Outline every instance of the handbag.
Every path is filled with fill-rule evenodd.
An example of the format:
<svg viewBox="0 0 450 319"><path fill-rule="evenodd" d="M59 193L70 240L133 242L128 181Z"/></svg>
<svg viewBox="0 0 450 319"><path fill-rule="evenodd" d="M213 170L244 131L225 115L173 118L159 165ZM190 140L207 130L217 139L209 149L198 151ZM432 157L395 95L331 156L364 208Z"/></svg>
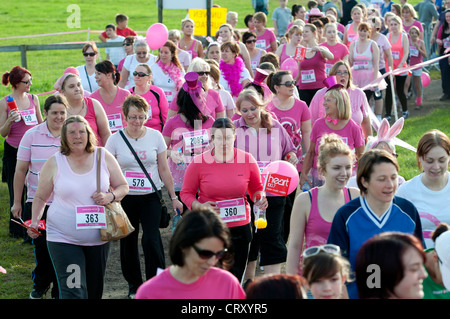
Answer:
<svg viewBox="0 0 450 319"><path fill-rule="evenodd" d="M127 236L135 230L135 229L131 224L126 213L119 202L114 201L104 206L105 208L106 228L100 229L101 240L106 241L111 241L118 240ZM100 192L100 182L101 160L101 152L102 148L97 148L97 192Z"/></svg>
<svg viewBox="0 0 450 319"><path fill-rule="evenodd" d="M160 201L162 209L160 222L159 227L160 228L167 228L169 225L171 218L171 217L164 200L162 196L162 192L156 188L156 187L144 166L137 155L133 148L125 136L122 130L119 131L123 139L133 154L136 160L145 174L147 178L148 178Z"/></svg>

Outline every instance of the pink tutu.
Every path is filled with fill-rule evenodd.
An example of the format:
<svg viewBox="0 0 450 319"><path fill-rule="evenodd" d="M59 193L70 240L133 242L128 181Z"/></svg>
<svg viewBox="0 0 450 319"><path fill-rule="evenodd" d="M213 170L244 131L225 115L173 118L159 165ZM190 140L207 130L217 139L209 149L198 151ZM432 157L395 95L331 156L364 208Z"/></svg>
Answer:
<svg viewBox="0 0 450 319"><path fill-rule="evenodd" d="M386 89L387 85L386 81L383 79L376 85L366 88L365 87L374 81L373 78L373 74L374 70L372 69L368 70L364 69L356 69L352 66L352 73L353 83L358 87L365 90L369 90L373 91L378 87L379 90L383 90ZM378 74L377 78L380 78L382 76L380 72L378 70Z"/></svg>

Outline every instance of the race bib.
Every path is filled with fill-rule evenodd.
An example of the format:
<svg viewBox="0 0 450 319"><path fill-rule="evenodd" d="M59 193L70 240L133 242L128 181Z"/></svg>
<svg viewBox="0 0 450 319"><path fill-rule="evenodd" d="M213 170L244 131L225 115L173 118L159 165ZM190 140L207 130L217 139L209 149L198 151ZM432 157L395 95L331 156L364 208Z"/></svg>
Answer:
<svg viewBox="0 0 450 319"><path fill-rule="evenodd" d="M410 46L410 55L414 57L418 57L419 55L419 50L414 46Z"/></svg>
<svg viewBox="0 0 450 319"><path fill-rule="evenodd" d="M301 71L301 82L304 83L311 83L316 81L315 72L314 70L303 70L305 71Z"/></svg>
<svg viewBox="0 0 450 319"><path fill-rule="evenodd" d="M164 93L169 103L170 102L173 100L174 96L173 92L169 91L164 91Z"/></svg>
<svg viewBox="0 0 450 319"><path fill-rule="evenodd" d="M450 37L448 37L444 39L443 42L443 47L446 49L450 47Z"/></svg>
<svg viewBox="0 0 450 319"><path fill-rule="evenodd" d="M147 193L152 191L152 186L149 180L143 172L132 172L129 171L125 172L125 177L129 186L129 189L134 191ZM149 174L151 178L151 174L149 173Z"/></svg>
<svg viewBox="0 0 450 319"><path fill-rule="evenodd" d="M105 207L101 205L84 205L80 206L76 206L76 230L87 229L102 229L106 228Z"/></svg>
<svg viewBox="0 0 450 319"><path fill-rule="evenodd" d="M107 115L109 126L109 127L112 133L118 130L123 128L122 117L121 113L115 113L117 114L113 114Z"/></svg>
<svg viewBox="0 0 450 319"><path fill-rule="evenodd" d="M400 59L400 52L398 51L392 51L392 56L394 60L396 60Z"/></svg>
<svg viewBox="0 0 450 319"><path fill-rule="evenodd" d="M368 70L369 68L369 62L367 61L354 61L353 69L354 68L356 70Z"/></svg>
<svg viewBox="0 0 450 319"><path fill-rule="evenodd" d="M256 43L256 48L263 49L265 50L266 48L266 41L264 40L257 40Z"/></svg>
<svg viewBox="0 0 450 319"><path fill-rule="evenodd" d="M327 77L328 76L330 72L332 67L333 67L333 64L325 64L325 69Z"/></svg>
<svg viewBox="0 0 450 319"><path fill-rule="evenodd" d="M205 147L209 145L209 138L208 131L205 129L201 129L203 130L198 130L190 132L187 132L183 134L183 138L185 146L185 150L193 150L193 149Z"/></svg>
<svg viewBox="0 0 450 319"><path fill-rule="evenodd" d="M220 212L219 217L226 223L241 221L246 219L246 213L245 200L242 198L235 199L227 200L217 202L217 206L220 208Z"/></svg>
<svg viewBox="0 0 450 319"><path fill-rule="evenodd" d="M20 113L26 125L36 125L38 124L35 110L34 108L28 110L20 111Z"/></svg>

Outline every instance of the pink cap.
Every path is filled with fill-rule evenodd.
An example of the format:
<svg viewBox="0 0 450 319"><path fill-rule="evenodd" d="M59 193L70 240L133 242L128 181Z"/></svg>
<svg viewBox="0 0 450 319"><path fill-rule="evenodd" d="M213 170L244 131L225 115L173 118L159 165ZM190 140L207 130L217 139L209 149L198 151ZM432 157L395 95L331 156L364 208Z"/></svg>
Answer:
<svg viewBox="0 0 450 319"><path fill-rule="evenodd" d="M253 82L253 83L261 86L262 84L269 74L264 70L259 68L256 68L255 76Z"/></svg>
<svg viewBox="0 0 450 319"><path fill-rule="evenodd" d="M321 17L324 16L324 13L322 12L317 8L312 8L309 13L308 15L309 17L313 16L317 16Z"/></svg>
<svg viewBox="0 0 450 319"><path fill-rule="evenodd" d="M327 87L327 91L328 91L335 88L343 88L344 86L340 83L337 82L336 76L333 75L326 78L323 82L323 84Z"/></svg>

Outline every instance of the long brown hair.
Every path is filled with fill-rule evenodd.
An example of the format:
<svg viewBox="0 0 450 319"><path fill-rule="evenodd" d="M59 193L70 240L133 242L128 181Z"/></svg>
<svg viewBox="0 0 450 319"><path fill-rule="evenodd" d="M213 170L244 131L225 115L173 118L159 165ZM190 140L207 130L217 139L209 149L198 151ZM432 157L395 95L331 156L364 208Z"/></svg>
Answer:
<svg viewBox="0 0 450 319"><path fill-rule="evenodd" d="M265 109L266 103L260 99L257 92L251 89L245 89L240 93L236 102L236 108L240 111L242 101L247 101L261 110L261 126L267 129L267 132L270 133L273 126L272 115Z"/></svg>

